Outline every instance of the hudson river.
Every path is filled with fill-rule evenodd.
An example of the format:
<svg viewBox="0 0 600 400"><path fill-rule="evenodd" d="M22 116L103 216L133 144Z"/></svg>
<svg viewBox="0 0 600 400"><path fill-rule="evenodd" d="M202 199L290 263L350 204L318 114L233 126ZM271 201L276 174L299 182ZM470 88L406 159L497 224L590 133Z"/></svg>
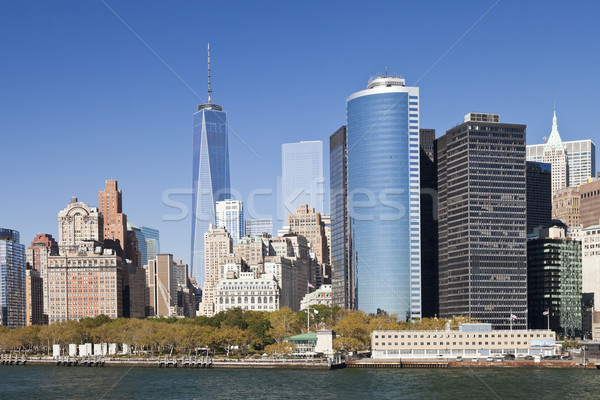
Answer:
<svg viewBox="0 0 600 400"><path fill-rule="evenodd" d="M246 400L261 399L545 399L600 399L600 371L595 368L586 370L522 368L487 368L417 369L348 369L332 371L325 370L209 369L181 369L104 367L0 366L0 399L46 399L50 398L107 399L166 399L221 398Z"/></svg>

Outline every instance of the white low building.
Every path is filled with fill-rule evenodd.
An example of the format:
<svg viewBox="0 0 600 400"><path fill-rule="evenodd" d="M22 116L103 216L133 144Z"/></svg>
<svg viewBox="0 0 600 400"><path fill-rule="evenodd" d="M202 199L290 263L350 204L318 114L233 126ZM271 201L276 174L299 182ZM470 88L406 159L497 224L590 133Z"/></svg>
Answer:
<svg viewBox="0 0 600 400"><path fill-rule="evenodd" d="M280 291L278 283L272 274L265 274L259 275L254 272L245 272L237 273L230 271L227 278L222 279L216 284L214 301L216 313L232 308L240 308L248 310L261 311L274 311L279 309L280 299Z"/></svg>
<svg viewBox="0 0 600 400"><path fill-rule="evenodd" d="M304 310L315 305L324 305L329 307L333 305L332 300L332 285L322 285L317 289L313 292L309 293L305 295L301 302L301 310Z"/></svg>

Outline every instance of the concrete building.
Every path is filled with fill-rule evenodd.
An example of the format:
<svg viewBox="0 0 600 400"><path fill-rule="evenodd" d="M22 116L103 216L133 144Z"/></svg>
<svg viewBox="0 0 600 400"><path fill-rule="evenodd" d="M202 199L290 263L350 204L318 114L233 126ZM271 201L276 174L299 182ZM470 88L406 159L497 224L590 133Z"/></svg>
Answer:
<svg viewBox="0 0 600 400"><path fill-rule="evenodd" d="M314 208L318 213L323 213L324 201L323 150L323 143L320 141L302 141L298 143L287 143L282 145L282 179L281 183L282 193L282 207L279 215L283 217L288 214L292 213L303 204L307 204Z"/></svg>
<svg viewBox="0 0 600 400"><path fill-rule="evenodd" d="M393 77L386 74L369 80L366 89L352 94L346 99L347 131L347 154L349 221L351 244L351 263L356 273L356 289L357 308L368 313L376 313L379 308L407 320L421 317L421 249L419 143L419 88L405 86L405 79Z"/></svg>
<svg viewBox="0 0 600 400"><path fill-rule="evenodd" d="M550 329L566 337L574 338L581 335L582 329L582 279L581 242L566 237L566 229L555 226L539 231L538 237L527 241L527 264L528 313L529 327L536 329L546 328L550 323ZM546 316L545 312L549 312L549 322Z"/></svg>
<svg viewBox="0 0 600 400"><path fill-rule="evenodd" d="M172 254L158 254L155 260L150 260L146 268L147 283L149 295L149 310L150 316L170 317L168 316L195 317L195 305L194 294L190 287L188 279L188 264L183 264L181 260L174 260Z"/></svg>
<svg viewBox="0 0 600 400"><path fill-rule="evenodd" d="M437 169L435 149L435 129L419 129L419 137L420 157L419 161L420 169L420 200L421 242L421 291L422 317L434 317L439 315L439 276L438 253L438 218L437 209L438 205L437 188Z"/></svg>
<svg viewBox="0 0 600 400"><path fill-rule="evenodd" d="M26 322L25 307L25 263L25 246L20 243L20 235L18 231L4 228L0 228L0 324L12 328L24 327Z"/></svg>
<svg viewBox="0 0 600 400"><path fill-rule="evenodd" d="M197 111L193 116L193 163L191 249L191 273L201 287L204 283L205 273L204 234L209 231L209 224L216 224L216 215L215 206L216 202L230 198L230 176L228 142L228 132L227 115L220 105L212 103L212 92L210 84L210 49L208 49L208 103L197 106Z"/></svg>
<svg viewBox="0 0 600 400"><path fill-rule="evenodd" d="M104 238L103 217L96 207L90 207L88 204L78 201L77 197L72 197L70 202L65 209L61 210L58 215L59 233L59 238L58 242L60 251L77 251L81 248L87 251L93 251L96 247L101 245Z"/></svg>
<svg viewBox="0 0 600 400"><path fill-rule="evenodd" d="M346 126L342 126L331 135L329 140L330 146L330 201L331 223L330 260L331 267L332 297L333 304L342 308L351 309L356 309L356 289L355 274L351 264L350 251L350 244L348 212L347 165Z"/></svg>
<svg viewBox="0 0 600 400"><path fill-rule="evenodd" d="M245 227L245 235L250 237L259 236L266 234L272 237L273 227L273 222L271 218L267 219L252 219L246 220Z"/></svg>
<svg viewBox="0 0 600 400"><path fill-rule="evenodd" d="M204 236L204 247L205 253L204 269L205 275L203 278L204 283L202 293L202 302L199 311L200 315L210 316L214 315L214 300L216 284L220 278L220 267L224 259L233 253L233 243L230 235L225 228L215 228L210 226L208 231Z"/></svg>
<svg viewBox="0 0 600 400"><path fill-rule="evenodd" d="M443 358L455 358L460 356L466 359L486 357L505 354L542 356L555 354L555 333L547 330L528 330L500 331L492 330L490 324L472 324L481 326L476 330L460 331L372 331L371 336L371 342L372 358L376 359Z"/></svg>
<svg viewBox="0 0 600 400"><path fill-rule="evenodd" d="M464 315L481 322L491 323L496 329L508 329L510 324L509 318L512 313L518 317L512 324L516 329L525 329L527 319L527 291L526 196L525 125L490 122L473 122L467 117L464 123L451 129L437 141L437 159L439 206L439 294L440 316L445 317Z"/></svg>
<svg viewBox="0 0 600 400"><path fill-rule="evenodd" d="M591 293L593 296L592 304L595 310L599 309L598 304L600 304L600 225L593 225L586 228L582 229L578 238L581 242L582 250L582 293Z"/></svg>
<svg viewBox="0 0 600 400"><path fill-rule="evenodd" d="M527 161L526 166L527 180L527 234L533 233L536 228L548 227L551 223L552 219L552 199L551 176L551 165L549 164Z"/></svg>
<svg viewBox="0 0 600 400"><path fill-rule="evenodd" d="M240 239L245 236L244 218L243 201L227 199L225 200L216 202L216 226L220 228L225 228L230 233L234 245L237 245Z"/></svg>
<svg viewBox="0 0 600 400"><path fill-rule="evenodd" d="M43 283L43 290L42 294L43 298L43 313L47 315L49 314L48 304L49 306L48 294L49 296L47 269L49 256L53 256L58 254L59 250L58 244L50 234L37 234L26 252L26 262L39 272L41 278Z"/></svg>
<svg viewBox="0 0 600 400"><path fill-rule="evenodd" d="M307 204L303 204L295 210L294 214L288 214L287 219L287 225L291 232L305 237L310 245L310 251L314 253L319 264L323 269L323 276L325 276L326 265L329 265L329 255L327 241L327 237L325 233L325 226L320 213L316 212L314 208L310 208Z"/></svg>
<svg viewBox="0 0 600 400"><path fill-rule="evenodd" d="M277 281L272 274L258 274L252 271L244 272L238 269L238 271L231 271L217 282L215 292L215 313L221 312L231 308L241 308L246 310L261 311L267 311L271 312L279 309L280 305L280 288Z"/></svg>
<svg viewBox="0 0 600 400"><path fill-rule="evenodd" d="M48 324L48 316L44 311L44 291L43 280L39 271L33 268L28 263L27 266L25 280L25 305L26 325L44 325Z"/></svg>
<svg viewBox="0 0 600 400"><path fill-rule="evenodd" d="M581 228L580 199L581 201L580 188L579 186L576 187L570 187L564 188L554 193L552 204L552 219L560 220L569 227L569 236L573 236L573 232L578 232Z"/></svg>
<svg viewBox="0 0 600 400"><path fill-rule="evenodd" d="M82 249L75 252L65 251L61 246L60 255L49 257L48 277L49 299L49 323L90 318L103 314L111 318L123 317L123 299L122 295L123 279L123 267L122 260L113 249L104 249L98 246L93 253Z"/></svg>
<svg viewBox="0 0 600 400"><path fill-rule="evenodd" d="M542 162L551 164L552 194L563 188L568 186L568 162L566 148L561 139L557 127L557 121L556 112L554 112L551 134L547 142L544 147L544 151L542 157Z"/></svg>
<svg viewBox="0 0 600 400"><path fill-rule="evenodd" d="M302 299L300 309L303 310L316 305L322 305L330 307L333 305L332 298L332 286L328 284L325 284L320 287L314 291L305 295Z"/></svg>
<svg viewBox="0 0 600 400"><path fill-rule="evenodd" d="M285 341L295 345L293 352L294 355L303 356L313 356L318 354L331 355L335 353L333 345L333 342L336 336L334 331L326 329L322 329L314 333L305 333L286 338Z"/></svg>
<svg viewBox="0 0 600 400"><path fill-rule="evenodd" d="M265 257L269 256L270 240L270 236L247 236L239 240L238 245L234 246L234 251L235 255L242 258L249 266L263 265Z"/></svg>
<svg viewBox="0 0 600 400"><path fill-rule="evenodd" d="M583 184L579 186L581 199L580 200L580 204L581 226L584 228L591 226L600 224L600 179L595 179Z"/></svg>

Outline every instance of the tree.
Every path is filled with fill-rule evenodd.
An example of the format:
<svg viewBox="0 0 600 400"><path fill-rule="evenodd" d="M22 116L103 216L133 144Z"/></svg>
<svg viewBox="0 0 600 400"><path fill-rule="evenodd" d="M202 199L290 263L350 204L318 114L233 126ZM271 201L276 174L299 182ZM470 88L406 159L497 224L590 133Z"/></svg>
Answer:
<svg viewBox="0 0 600 400"><path fill-rule="evenodd" d="M369 324L369 318L361 311L350 311L345 318L341 320L335 325L334 330L340 337L339 339L345 338L342 340L338 340L339 345L344 342L346 347L352 347L353 351L369 347L370 343L370 336L371 330Z"/></svg>
<svg viewBox="0 0 600 400"><path fill-rule="evenodd" d="M269 320L271 327L267 333L278 343L282 343L285 338L298 334L301 330L301 324L297 313L293 313L291 309L287 307L284 307L271 313L269 317Z"/></svg>
<svg viewBox="0 0 600 400"><path fill-rule="evenodd" d="M297 348L295 344L287 342L280 343L276 343L265 346L265 353L273 356L280 355L289 355L293 353L293 350Z"/></svg>

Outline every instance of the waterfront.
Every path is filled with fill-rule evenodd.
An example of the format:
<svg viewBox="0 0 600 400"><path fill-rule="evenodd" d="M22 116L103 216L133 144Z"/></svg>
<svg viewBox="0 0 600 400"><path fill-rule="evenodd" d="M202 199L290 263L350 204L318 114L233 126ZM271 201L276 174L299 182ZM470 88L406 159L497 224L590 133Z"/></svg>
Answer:
<svg viewBox="0 0 600 400"><path fill-rule="evenodd" d="M445 369L347 369L335 371L319 370L282 370L242 369L238 370L196 369L103 368L23 366L0 366L0 397L4 399L23 398L33 399L62 398L125 399L141 398L148 399L183 398L246 398L279 399L285 398L356 399L368 398L385 399L514 399L525 398L562 399L567 398L596 399L600 390L600 372L596 368L585 370L528 368L520 369L495 368L475 369L467 368Z"/></svg>

